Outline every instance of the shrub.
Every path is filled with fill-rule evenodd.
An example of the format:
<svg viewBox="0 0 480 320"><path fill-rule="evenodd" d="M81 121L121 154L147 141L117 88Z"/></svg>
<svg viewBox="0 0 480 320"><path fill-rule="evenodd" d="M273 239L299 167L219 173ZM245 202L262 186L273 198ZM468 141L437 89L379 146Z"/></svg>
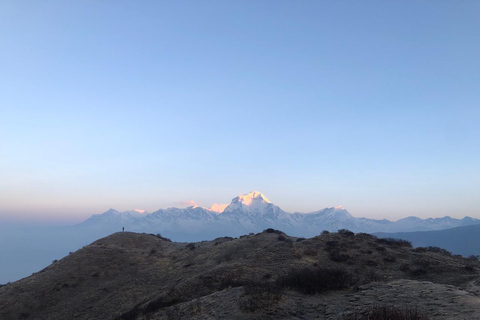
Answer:
<svg viewBox="0 0 480 320"><path fill-rule="evenodd" d="M338 241L337 241L331 240L333 241L327 241L326 244L328 247L334 247L338 246Z"/></svg>
<svg viewBox="0 0 480 320"><path fill-rule="evenodd" d="M331 233L327 230L323 230L321 233L321 235L327 235Z"/></svg>
<svg viewBox="0 0 480 320"><path fill-rule="evenodd" d="M445 249L438 247L434 246L431 246L427 247L418 247L412 250L413 251L419 253L432 252L441 254L449 256L453 255L452 254L452 253Z"/></svg>
<svg viewBox="0 0 480 320"><path fill-rule="evenodd" d="M311 256L315 256L317 255L317 251L312 248L306 248L303 252L304 255Z"/></svg>
<svg viewBox="0 0 480 320"><path fill-rule="evenodd" d="M474 272L475 270L473 266L471 265L465 265L464 267L466 271L470 272Z"/></svg>
<svg viewBox="0 0 480 320"><path fill-rule="evenodd" d="M371 234L365 233L361 232L363 233L360 233L356 234L356 237L363 239L377 239L377 237Z"/></svg>
<svg viewBox="0 0 480 320"><path fill-rule="evenodd" d="M423 259L418 259L420 260L416 260L415 259L414 264L421 267L426 268L431 265L431 262L429 260Z"/></svg>
<svg viewBox="0 0 480 320"><path fill-rule="evenodd" d="M353 278L349 273L341 269L313 269L305 268L303 269L290 271L286 276L282 277L277 280L277 285L282 288L289 288L302 293L312 295L316 293L322 293L333 290L341 290L350 287L353 283Z"/></svg>
<svg viewBox="0 0 480 320"><path fill-rule="evenodd" d="M425 268L421 266L418 267L412 270L410 270L410 274L413 276L420 276L424 275L428 273L428 270Z"/></svg>
<svg viewBox="0 0 480 320"><path fill-rule="evenodd" d="M329 256L332 261L339 262L345 262L349 260L350 258L351 257L347 254L340 253L339 251L331 251L329 255Z"/></svg>
<svg viewBox="0 0 480 320"><path fill-rule="evenodd" d="M185 301L185 299L180 297L172 288L167 294L158 298L152 300L146 304L142 311L143 314L151 314L161 309L172 306L174 305Z"/></svg>
<svg viewBox="0 0 480 320"><path fill-rule="evenodd" d="M384 256L384 260L385 262L389 262L391 263L396 262L397 258L396 260L396 257L392 256L386 256L385 258Z"/></svg>
<svg viewBox="0 0 480 320"><path fill-rule="evenodd" d="M296 242L300 242L306 240L305 238L301 237L300 239L299 237L296 241Z"/></svg>
<svg viewBox="0 0 480 320"><path fill-rule="evenodd" d="M378 266L378 263L376 261L372 260L367 260L365 263L365 265L370 266Z"/></svg>
<svg viewBox="0 0 480 320"><path fill-rule="evenodd" d="M355 236L354 232L351 231L346 229L341 229L337 231L339 232L338 233L343 236L351 237Z"/></svg>
<svg viewBox="0 0 480 320"><path fill-rule="evenodd" d="M479 260L479 256L477 255L470 255L468 258L468 259L473 261L477 261Z"/></svg>
<svg viewBox="0 0 480 320"><path fill-rule="evenodd" d="M215 238L214 241L218 241L222 240L226 242L227 241L231 241L235 239L232 237L224 236L226 237L223 237Z"/></svg>
<svg viewBox="0 0 480 320"><path fill-rule="evenodd" d="M190 243L185 246L185 247L191 250L192 250L196 249L195 245L192 243Z"/></svg>
<svg viewBox="0 0 480 320"><path fill-rule="evenodd" d="M343 320L401 320L428 320L428 317L420 312L416 308L412 309L402 309L392 306L371 306L366 309L362 316L357 313L344 317L343 316Z"/></svg>
<svg viewBox="0 0 480 320"><path fill-rule="evenodd" d="M252 312L270 306L274 303L279 301L282 296L282 291L276 283L268 282L256 283L248 284L244 286L244 293L239 299L238 304L240 309Z"/></svg>
<svg viewBox="0 0 480 320"><path fill-rule="evenodd" d="M378 244L379 243L384 244L391 246L406 247L412 247L412 245L410 241L405 240L401 239L389 238L380 238L376 240Z"/></svg>
<svg viewBox="0 0 480 320"><path fill-rule="evenodd" d="M165 241L172 242L172 240L168 238L164 237L159 233L158 233L155 235L154 236L160 239Z"/></svg>
<svg viewBox="0 0 480 320"><path fill-rule="evenodd" d="M285 236L281 235L279 235L277 239L280 241L286 241L287 239Z"/></svg>
<svg viewBox="0 0 480 320"><path fill-rule="evenodd" d="M451 252L445 249L438 247L433 246L429 246L428 248L427 246L427 250L431 252L439 253L444 255L451 256L452 254Z"/></svg>
<svg viewBox="0 0 480 320"><path fill-rule="evenodd" d="M410 266L407 264L402 264L399 269L404 272L409 272L410 270Z"/></svg>
<svg viewBox="0 0 480 320"><path fill-rule="evenodd" d="M281 234L284 233L278 230L276 230L272 228L267 228L267 229L263 231L266 233L272 233Z"/></svg>

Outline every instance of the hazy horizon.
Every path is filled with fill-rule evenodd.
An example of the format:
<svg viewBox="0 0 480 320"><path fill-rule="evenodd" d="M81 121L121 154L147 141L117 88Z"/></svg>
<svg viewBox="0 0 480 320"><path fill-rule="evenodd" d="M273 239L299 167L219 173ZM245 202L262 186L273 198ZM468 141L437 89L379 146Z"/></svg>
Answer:
<svg viewBox="0 0 480 320"><path fill-rule="evenodd" d="M193 200L188 201L179 201L170 206L153 209L144 209L143 207L133 208L127 208L123 207L119 208L112 206L107 209L105 208L95 212L76 212L71 210L69 215L66 217L59 216L58 213L54 212L46 216L39 216L34 214L30 215L27 214L23 217L29 217L29 219L17 219L11 215L3 213L1 222L13 225L37 225L52 226L73 225L84 221L93 215L101 214L111 209L121 212L130 211L144 211L148 213L152 213L161 209L165 209L173 207L178 208L185 208L193 206L200 206L208 209L214 206L226 206L231 203L221 203L217 202L209 205L203 205ZM463 214L462 213L446 215L436 215L429 212L418 214L407 214L397 217L387 217L388 215L380 216L382 215L359 215L343 206L339 205L342 209L346 209L353 216L357 218L362 218L362 217L381 220L382 219L386 219L391 221L395 221L410 216L416 216L424 219L427 218L441 218L447 216L454 218L461 219L467 216L474 218L480 218L473 215ZM286 210L280 206L279 207L287 212L292 213L298 212L301 213L309 213L326 208L337 207L339 206L330 205L330 206L319 207L315 209L306 211L296 210ZM276 205L278 204L272 201L270 201ZM75 214L71 214L71 212L75 212Z"/></svg>

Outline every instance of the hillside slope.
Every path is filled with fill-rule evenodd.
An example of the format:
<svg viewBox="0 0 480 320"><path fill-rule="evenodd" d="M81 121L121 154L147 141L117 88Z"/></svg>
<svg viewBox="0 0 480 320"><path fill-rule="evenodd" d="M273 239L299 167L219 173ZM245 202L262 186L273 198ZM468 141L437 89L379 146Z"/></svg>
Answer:
<svg viewBox="0 0 480 320"><path fill-rule="evenodd" d="M415 246L424 247L431 246L435 246L443 248L452 252L452 253L459 254L466 256L473 255L480 255L480 224L465 226L443 230L391 233L376 233L377 236L382 237L391 237L408 240Z"/></svg>
<svg viewBox="0 0 480 320"><path fill-rule="evenodd" d="M196 243L176 243L149 234L117 233L99 240L67 256L34 275L0 288L0 319L16 319L139 319L334 319L364 310L366 306L383 301L391 305L414 307L437 319L460 319L467 313L480 318L477 280L479 276L478 262L433 252L416 253L405 242L380 240L366 234L340 233L326 233L310 239L299 239L271 229L236 239L224 238ZM439 304L435 309L428 303Z"/></svg>

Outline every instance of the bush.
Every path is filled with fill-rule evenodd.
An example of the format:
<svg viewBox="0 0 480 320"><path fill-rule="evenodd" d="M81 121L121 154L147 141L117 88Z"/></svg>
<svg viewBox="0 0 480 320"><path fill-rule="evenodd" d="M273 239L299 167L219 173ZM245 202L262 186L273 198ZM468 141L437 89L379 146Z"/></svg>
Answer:
<svg viewBox="0 0 480 320"><path fill-rule="evenodd" d="M431 246L430 246L426 248L429 252L433 252L438 253L449 256L453 255L452 254L451 252L445 249L439 247Z"/></svg>
<svg viewBox="0 0 480 320"><path fill-rule="evenodd" d="M425 268L421 266L418 267L412 270L410 270L410 274L413 276L420 276L424 275L428 273L428 270Z"/></svg>
<svg viewBox="0 0 480 320"><path fill-rule="evenodd" d="M185 246L185 247L191 250L192 250L196 249L195 245L192 243L190 243Z"/></svg>
<svg viewBox="0 0 480 320"><path fill-rule="evenodd" d="M393 256L386 256L385 258L384 256L384 261L387 262L392 263L397 261L397 258Z"/></svg>
<svg viewBox="0 0 480 320"><path fill-rule="evenodd" d="M267 282L256 283L248 284L244 286L244 293L239 299L238 304L240 309L252 312L270 306L274 303L280 300L282 296L282 291L276 283Z"/></svg>
<svg viewBox="0 0 480 320"><path fill-rule="evenodd" d="M317 251L312 248L306 248L303 252L304 255L309 256L315 256L317 255Z"/></svg>
<svg viewBox="0 0 480 320"><path fill-rule="evenodd" d="M287 275L278 279L276 284L281 288L288 288L306 294L312 295L316 293L323 293L334 290L339 290L349 288L353 283L353 278L349 273L341 269L312 269L307 268L303 269L290 271Z"/></svg>
<svg viewBox="0 0 480 320"><path fill-rule="evenodd" d="M466 271L470 272L474 272L475 270L475 268L471 265L465 265L464 267Z"/></svg>
<svg viewBox="0 0 480 320"><path fill-rule="evenodd" d="M302 237L300 238L299 238L295 241L298 242L305 241L306 239Z"/></svg>
<svg viewBox="0 0 480 320"><path fill-rule="evenodd" d="M269 228L263 231L266 233L272 233L281 234L284 233L278 230L276 230L272 228Z"/></svg>
<svg viewBox="0 0 480 320"><path fill-rule="evenodd" d="M329 255L330 259L335 262L345 262L349 260L350 258L351 257L347 254L340 253L339 251L331 251Z"/></svg>
<svg viewBox="0 0 480 320"><path fill-rule="evenodd" d="M362 232L362 233L355 234L357 235L355 236L361 239L377 239L377 237L371 234L365 233Z"/></svg>
<svg viewBox="0 0 480 320"><path fill-rule="evenodd" d="M428 320L428 317L420 312L416 309L401 309L396 307L390 306L371 306L366 309L362 316L357 313L344 317L343 316L343 320L401 320Z"/></svg>
<svg viewBox="0 0 480 320"><path fill-rule="evenodd" d="M341 229L337 231L339 232L338 233L343 236L351 237L355 236L354 232L351 231L346 229Z"/></svg>
<svg viewBox="0 0 480 320"><path fill-rule="evenodd" d="M366 262L365 260L365 265L370 266L378 266L378 263L376 261L372 260L367 260Z"/></svg>
<svg viewBox="0 0 480 320"><path fill-rule="evenodd" d="M477 261L479 260L479 256L477 255L470 255L468 258L468 259L473 261Z"/></svg>
<svg viewBox="0 0 480 320"><path fill-rule="evenodd" d="M447 250L443 249L439 247L434 246L430 246L428 247L418 247L412 250L413 251L417 253L433 252L445 255L450 256L453 254Z"/></svg>
<svg viewBox="0 0 480 320"><path fill-rule="evenodd" d="M389 238L380 238L376 240L378 242L376 243L385 244L390 246L407 247L412 247L412 245L410 241L405 240L401 239Z"/></svg>
<svg viewBox="0 0 480 320"><path fill-rule="evenodd" d="M160 239L165 241L172 242L172 240L168 238L164 237L159 233L158 233L155 235L154 236Z"/></svg>
<svg viewBox="0 0 480 320"><path fill-rule="evenodd" d="M327 241L326 244L328 247L334 247L338 246L338 241L337 241L331 240L333 241Z"/></svg>
<svg viewBox="0 0 480 320"><path fill-rule="evenodd" d="M410 270L410 266L407 264L403 264L399 267L399 271L400 270L404 272L409 272Z"/></svg>

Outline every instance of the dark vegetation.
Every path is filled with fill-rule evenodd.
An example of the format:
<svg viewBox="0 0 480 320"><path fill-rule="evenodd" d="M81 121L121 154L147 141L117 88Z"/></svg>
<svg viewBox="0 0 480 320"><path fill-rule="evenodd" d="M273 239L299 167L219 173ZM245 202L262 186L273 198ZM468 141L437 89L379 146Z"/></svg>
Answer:
<svg viewBox="0 0 480 320"><path fill-rule="evenodd" d="M269 282L265 282L260 284L251 283L244 286L244 294L240 298L238 302L239 308L246 311L253 312L268 307L277 302L282 298L283 292L275 283Z"/></svg>
<svg viewBox="0 0 480 320"><path fill-rule="evenodd" d="M160 234L159 233L155 234L150 234L160 239L165 241L172 242L172 240L166 237L164 237Z"/></svg>
<svg viewBox="0 0 480 320"><path fill-rule="evenodd" d="M185 246L185 247L191 250L197 249L196 248L195 244L191 243L190 243Z"/></svg>
<svg viewBox="0 0 480 320"><path fill-rule="evenodd" d="M267 228L267 229L263 231L266 233L272 233L281 234L285 234L282 231L271 228Z"/></svg>
<svg viewBox="0 0 480 320"><path fill-rule="evenodd" d="M384 244L389 246L408 247L412 247L412 245L410 241L400 239L390 238L379 238L375 241L377 241L377 243Z"/></svg>
<svg viewBox="0 0 480 320"><path fill-rule="evenodd" d="M361 314L356 313L342 318L344 320L428 320L428 317L416 309L411 309L405 308L403 309L392 306L373 306L368 308Z"/></svg>
<svg viewBox="0 0 480 320"><path fill-rule="evenodd" d="M428 246L430 247L418 247L412 250L413 251L419 253L429 252L433 252L449 256L453 255L452 254L451 252L445 249L433 246Z"/></svg>
<svg viewBox="0 0 480 320"><path fill-rule="evenodd" d="M334 290L339 290L349 288L354 282L351 274L341 269L328 269L318 268L314 269L308 268L298 270L294 270L277 280L277 286L281 288L289 288L304 294L312 295L318 293L323 293Z"/></svg>

